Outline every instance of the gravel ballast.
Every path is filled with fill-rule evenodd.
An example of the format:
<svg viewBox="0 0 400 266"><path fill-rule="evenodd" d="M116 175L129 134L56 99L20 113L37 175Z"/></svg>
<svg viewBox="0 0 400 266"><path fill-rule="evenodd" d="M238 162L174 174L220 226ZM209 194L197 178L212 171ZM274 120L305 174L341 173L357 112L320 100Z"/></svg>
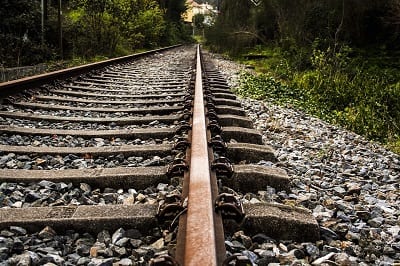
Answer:
<svg viewBox="0 0 400 266"><path fill-rule="evenodd" d="M276 105L269 100L259 101L248 99L240 99L245 110L263 136L264 143L274 148L279 161L275 166L285 169L291 179L291 193L275 191L272 187L255 195L246 195L245 200L256 202L261 201L274 201L291 205L301 206L310 210L320 225L321 240L315 243L296 243L274 240L264 236L264 240L260 240L260 236L252 236L252 246L247 242L250 238L241 232L229 237L227 249L233 252L240 252L250 258L252 262L258 265L322 265L392 265L400 260L400 228L399 224L400 204L400 158L377 143L371 142L356 134L327 123L319 119L308 115L301 111ZM245 70L245 67L213 55L215 65L227 76L232 87L237 86L239 72ZM232 243L236 243L239 248L231 249ZM258 163L270 165L273 163L261 161Z"/></svg>
<svg viewBox="0 0 400 266"><path fill-rule="evenodd" d="M321 239L315 242L300 243L288 240L274 239L264 234L249 235L241 231L226 235L227 255L238 253L247 256L253 265L396 265L400 260L400 188L399 184L400 168L400 157L379 145L369 141L358 135L329 124L295 109L278 106L268 100L260 101L241 99L243 107L263 136L264 143L274 148L279 161L274 163L261 159L257 164L277 167L286 170L291 180L290 192L278 191L271 187L262 188L256 193L241 193L225 188L226 192L234 193L246 203L275 202L308 209L319 223ZM173 241L173 234L156 228L151 232L139 232L134 229L126 228L115 231L101 231L96 235L72 231L56 232L49 226L38 232L28 232L23 228L14 226L0 232L0 265L147 265L149 260L158 255L167 253ZM83 183L78 187L63 183L47 183L38 184L2 183L0 187L1 207L14 208L36 206L94 204L158 204L168 195L181 188L163 184L141 191L130 189L98 189ZM72 155L64 157L36 157L28 155L0 154L2 168L54 169L73 168L129 166L158 163L165 159L158 157L147 158L116 156L109 158L83 158ZM39 128L80 129L103 129L136 128L141 126L132 125L123 127L115 125L104 125L84 123L54 123L43 121L32 121L27 125L25 120L3 118L1 124ZM212 56L213 62L226 76L232 87L236 86L238 75L245 67L217 56ZM41 138L24 139L13 135L13 144L25 141L41 145L49 140ZM89 144L84 140L79 140L80 145L110 145L104 140L91 139ZM157 122L141 127L176 127ZM155 71L162 72L162 66L153 66L148 72ZM60 146L67 146L68 138L60 138ZM7 143L7 135L3 135L0 140ZM43 202L37 198L45 194ZM165 164L173 158L167 158Z"/></svg>
<svg viewBox="0 0 400 266"><path fill-rule="evenodd" d="M58 229L47 226L36 232L31 232L22 227L14 226L0 230L0 266L17 265L44 265L48 266L59 265L99 265L148 265L151 258L168 253L169 245L174 239L173 234L156 227L149 231L139 231L133 221L129 228L120 228L116 230L102 230L93 225L89 230L92 234L70 230L71 228ZM55 100L49 102L55 105L90 107L127 108L159 108L173 106L181 106L181 100L191 76L191 65L194 54L193 49L180 48L135 60L132 64L110 67L103 72L98 70L97 75L107 72L121 77L132 76L132 83L125 84L126 92L117 91L108 93L100 92L101 97L84 97L94 102L74 102L72 97L60 102ZM129 208L138 205L156 206L163 203L167 197L179 195L182 188L175 181L176 186L169 184L161 183L142 189L130 186L101 188L85 183L52 182L48 180L28 183L4 182L0 183L0 209L22 209L26 208L74 206L91 205L90 207L121 206ZM176 129L180 120L168 122L160 115L160 120L148 119L134 123L117 124L119 119L149 118L151 113L120 112L76 110L46 110L44 106L33 110L26 106L16 106L11 103L16 100L41 102L37 98L47 95L63 96L59 93L52 93L53 85L48 85L47 90L32 91L2 104L2 111L6 112L77 118L82 120L49 121L45 119L34 120L30 118L0 117L0 124L23 129L85 130L90 131L152 129L157 133L161 129ZM21 168L25 171L48 170L55 172L70 169L85 169L126 168L134 172L138 167L165 166L172 162L173 156L167 155L131 155L114 152L106 155L77 154L47 155L31 153L12 153L1 150L0 155L0 168L6 170L11 169L17 171ZM35 135L30 132L21 135L10 133L0 133L0 144L15 147L26 146L35 149L48 148L54 151L72 148L86 150L92 148L118 150L118 146L131 146L133 150L140 146L172 144L173 137L147 137L140 133L141 137L120 138L116 137L77 137L73 135L63 135L47 134ZM147 98L146 89L156 89L151 94L163 95L170 94L164 85L181 89L182 93L172 92L177 95L157 98ZM100 121L104 118L115 118L116 123ZM117 97L128 93L144 97ZM174 117L180 117L181 112L179 108L175 108ZM93 117L98 119L93 122L84 119ZM113 97L104 96L111 93ZM97 103L98 98L104 102ZM170 81L164 80L166 75ZM116 222L118 227L122 226Z"/></svg>

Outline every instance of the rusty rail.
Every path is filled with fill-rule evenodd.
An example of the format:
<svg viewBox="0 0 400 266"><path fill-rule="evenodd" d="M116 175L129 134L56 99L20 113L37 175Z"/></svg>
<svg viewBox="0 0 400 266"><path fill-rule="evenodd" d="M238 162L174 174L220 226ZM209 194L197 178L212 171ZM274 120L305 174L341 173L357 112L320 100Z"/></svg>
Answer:
<svg viewBox="0 0 400 266"><path fill-rule="evenodd" d="M193 105L192 132L191 138L190 163L189 176L184 179L183 195L187 196L187 214L181 217L179 226L178 239L183 244L177 245L177 258L180 264L185 266L196 265L221 265L225 254L222 220L219 214L215 212L215 200L217 192L217 185L215 175L210 169L210 161L213 156L211 150L208 146L207 120L203 94L202 74L202 70L199 45L197 48L197 59L195 89Z"/></svg>

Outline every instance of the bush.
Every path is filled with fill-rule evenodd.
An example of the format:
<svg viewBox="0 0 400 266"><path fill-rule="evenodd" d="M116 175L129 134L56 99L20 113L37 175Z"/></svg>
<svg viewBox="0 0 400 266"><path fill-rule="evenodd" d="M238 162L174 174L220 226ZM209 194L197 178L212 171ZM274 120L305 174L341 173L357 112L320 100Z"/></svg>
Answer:
<svg viewBox="0 0 400 266"><path fill-rule="evenodd" d="M279 60L286 62L285 68L291 68L285 72L292 73L291 77L280 81L272 77L275 76L283 77L280 68L269 65L267 73L255 76L247 73L241 75L240 84L237 91L240 95L257 99L269 98L278 103L290 103L326 120L333 122L374 140L397 143L400 135L400 96L400 74L393 69L383 68L374 65L360 64L361 58L349 58L350 49L345 47L334 54L329 48L325 51L314 50L310 59L313 67L305 71L298 71L291 60L284 60L285 56L278 55ZM275 62L268 58L267 62Z"/></svg>
<svg viewBox="0 0 400 266"><path fill-rule="evenodd" d="M238 88L236 88L235 92L242 96L247 97L251 97L257 99L261 99L270 98L275 100L279 102L292 102L303 98L304 96L301 91L294 89L290 89L289 87L273 77L267 74L253 75L245 72L240 75L240 83Z"/></svg>

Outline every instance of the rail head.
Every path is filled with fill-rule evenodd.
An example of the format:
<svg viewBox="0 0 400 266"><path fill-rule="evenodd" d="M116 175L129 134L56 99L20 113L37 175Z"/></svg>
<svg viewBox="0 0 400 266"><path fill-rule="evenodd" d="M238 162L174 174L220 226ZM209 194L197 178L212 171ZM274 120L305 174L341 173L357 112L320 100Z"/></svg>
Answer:
<svg viewBox="0 0 400 266"><path fill-rule="evenodd" d="M183 195L187 195L188 201L186 219L180 220L185 223L181 228L185 228L184 237L181 241L184 241L184 250L177 251L178 254L183 252L184 258L180 257L182 265L208 265L213 266L220 265L221 254L225 256L225 249L222 231L222 221L214 206L215 202L216 179L211 177L213 174L210 168L209 159L210 153L208 144L208 140L203 90L202 77L202 71L200 51L200 47L198 45L197 52L195 89L193 104L192 131L190 154L190 165L188 182L187 192L183 191Z"/></svg>

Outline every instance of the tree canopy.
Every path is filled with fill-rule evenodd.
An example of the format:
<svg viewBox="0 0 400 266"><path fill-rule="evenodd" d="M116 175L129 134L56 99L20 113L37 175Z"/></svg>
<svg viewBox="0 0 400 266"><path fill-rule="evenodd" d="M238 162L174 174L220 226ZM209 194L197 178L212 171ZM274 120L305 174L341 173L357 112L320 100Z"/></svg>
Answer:
<svg viewBox="0 0 400 266"><path fill-rule="evenodd" d="M283 42L289 40L300 45L310 45L317 39L322 40L330 44L340 42L360 47L375 45L385 45L391 49L398 49L400 45L400 1L396 0L328 0L324 1L314 0L261 0L261 5L257 6L253 5L250 0L239 0L235 1L222 1L220 13L214 28L209 31L208 38L209 42L216 47L222 47L223 43L233 46L227 49L232 49L246 45L271 41ZM231 41L222 41L227 39Z"/></svg>
<svg viewBox="0 0 400 266"><path fill-rule="evenodd" d="M78 57L93 57L97 55L107 56L107 57L126 54L136 49L149 48L190 40L190 30L186 29L181 19L181 15L185 10L185 0L98 0L94 1L88 0L69 0L62 2L62 41L65 58ZM39 63L47 60L60 58L58 18L58 1L53 0L45 1L49 16L45 21L44 42L42 44L41 5L41 0L0 0L0 59L2 66L18 66Z"/></svg>
<svg viewBox="0 0 400 266"><path fill-rule="evenodd" d="M395 151L400 152L400 105L398 100L400 96L400 75L398 70L400 66L400 0L390 0L260 0L260 6L253 5L250 0L238 0L234 1L224 0L220 7L220 12L215 24L206 31L206 41L209 47L219 52L230 53L256 68L258 75L244 75L241 79L241 84L237 90L240 95L271 100L281 104L290 104L329 121L343 126L368 138L384 142Z"/></svg>
<svg viewBox="0 0 400 266"><path fill-rule="evenodd" d="M42 51L40 43L41 37L40 20L41 22L40 7L38 1L28 0L20 0L10 1L2 0L0 6L0 53L1 57L0 64L5 65L12 61L13 65L18 64L24 64L29 62L29 58L35 58L40 54L45 57L48 55Z"/></svg>

